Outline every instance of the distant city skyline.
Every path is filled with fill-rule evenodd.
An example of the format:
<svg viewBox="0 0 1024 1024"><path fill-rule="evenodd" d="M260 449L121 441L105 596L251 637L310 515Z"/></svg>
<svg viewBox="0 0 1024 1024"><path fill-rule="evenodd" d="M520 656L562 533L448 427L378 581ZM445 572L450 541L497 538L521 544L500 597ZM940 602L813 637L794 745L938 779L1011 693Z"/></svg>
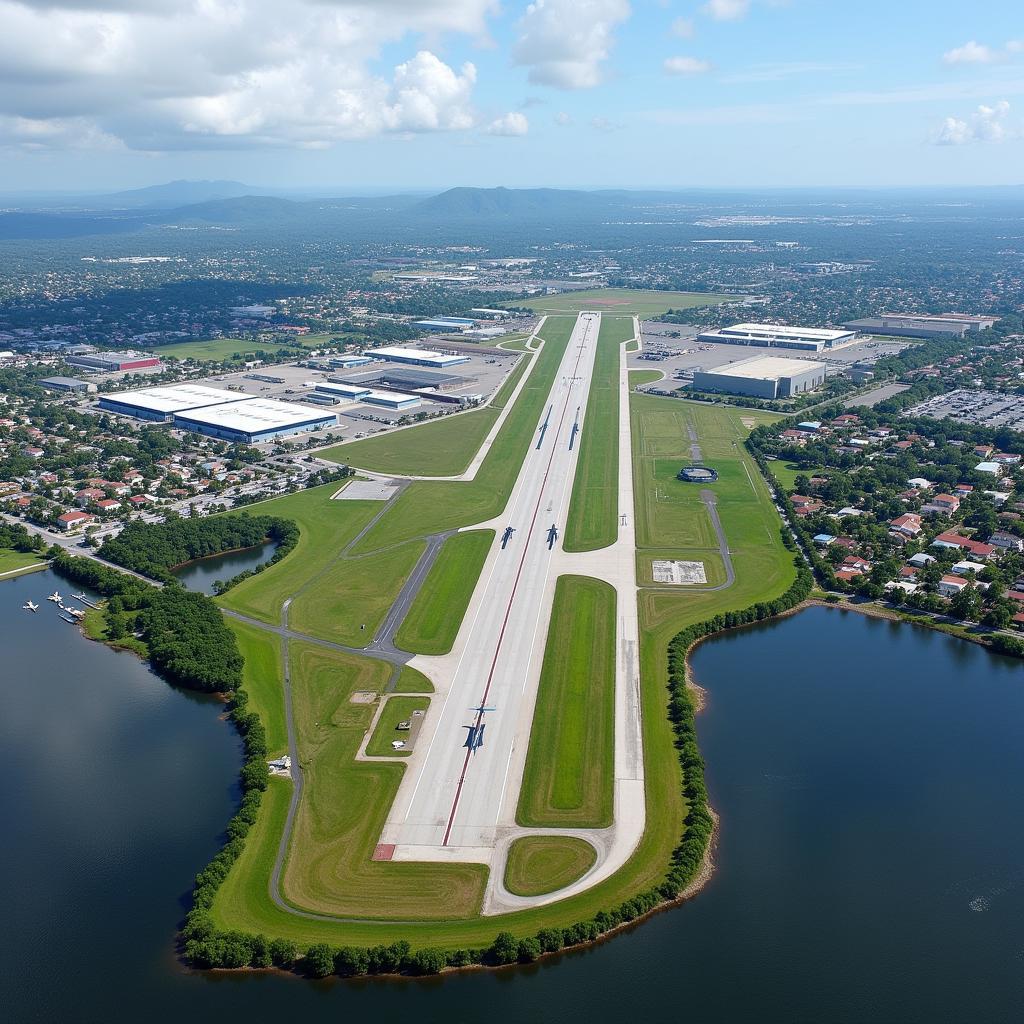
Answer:
<svg viewBox="0 0 1024 1024"><path fill-rule="evenodd" d="M125 189L176 178L226 178L264 187L372 191L434 190L455 185L608 188L889 187L1024 184L1024 16L1011 0L966 6L953 0L863 1L855 5L810 0L353 0L0 0L0 191Z"/></svg>

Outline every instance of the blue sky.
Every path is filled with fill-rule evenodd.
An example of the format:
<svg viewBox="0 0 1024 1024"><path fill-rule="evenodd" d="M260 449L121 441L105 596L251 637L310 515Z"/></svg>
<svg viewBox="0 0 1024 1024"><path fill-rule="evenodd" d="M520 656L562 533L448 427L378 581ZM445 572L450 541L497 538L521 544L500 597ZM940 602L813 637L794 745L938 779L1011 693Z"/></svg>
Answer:
<svg viewBox="0 0 1024 1024"><path fill-rule="evenodd" d="M1024 183L1024 12L1020 3L949 0L532 0L36 0L0 0L0 189L129 187L177 177L228 177L259 185L424 190L456 184L609 187L984 185Z"/></svg>

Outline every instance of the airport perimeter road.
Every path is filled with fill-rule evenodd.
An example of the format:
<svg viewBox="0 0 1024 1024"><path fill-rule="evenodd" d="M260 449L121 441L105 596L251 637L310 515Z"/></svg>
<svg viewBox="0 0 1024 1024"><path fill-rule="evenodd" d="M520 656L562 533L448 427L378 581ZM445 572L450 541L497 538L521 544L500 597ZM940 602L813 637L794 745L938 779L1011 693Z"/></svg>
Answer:
<svg viewBox="0 0 1024 1024"><path fill-rule="evenodd" d="M497 534L451 654L440 658L415 658L413 664L428 673L437 691L380 840L395 859L492 862L503 816L514 813L520 779L509 776L515 752L525 755L550 614L558 539L551 536L552 525L562 536L580 447L573 427L583 425L600 328L600 314L580 314L504 514L489 523ZM474 750L468 744L471 735L483 741ZM502 546L506 527L515 530ZM495 708L484 712L471 710L483 706Z"/></svg>

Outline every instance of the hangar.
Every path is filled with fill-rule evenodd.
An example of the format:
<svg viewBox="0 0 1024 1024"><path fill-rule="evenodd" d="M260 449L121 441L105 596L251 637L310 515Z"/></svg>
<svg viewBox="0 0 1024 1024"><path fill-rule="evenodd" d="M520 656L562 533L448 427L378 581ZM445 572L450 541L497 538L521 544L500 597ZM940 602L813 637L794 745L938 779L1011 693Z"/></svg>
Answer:
<svg viewBox="0 0 1024 1024"><path fill-rule="evenodd" d="M702 342L735 344L755 346L802 349L816 352L851 342L859 336L857 330L838 330L794 327L781 325L754 323L743 323L716 330L702 332L697 339Z"/></svg>
<svg viewBox="0 0 1024 1024"><path fill-rule="evenodd" d="M371 350L373 356L387 361L434 368L438 369L469 362L471 357L463 355L453 355L437 352L398 347L384 347Z"/></svg>
<svg viewBox="0 0 1024 1024"><path fill-rule="evenodd" d="M826 376L826 364L805 360L776 357L754 357L705 371L695 371L692 385L695 391L720 392L769 399L788 397L816 389L824 383Z"/></svg>
<svg viewBox="0 0 1024 1024"><path fill-rule="evenodd" d="M142 419L169 422L175 413L209 406L238 401L240 396L228 391L189 383L184 383L102 395L99 400L99 407L103 410Z"/></svg>
<svg viewBox="0 0 1024 1024"><path fill-rule="evenodd" d="M183 411L174 415L174 424L178 429L188 430L233 442L255 443L337 424L335 413L317 412L305 406L269 399L251 398L232 401L225 404Z"/></svg>

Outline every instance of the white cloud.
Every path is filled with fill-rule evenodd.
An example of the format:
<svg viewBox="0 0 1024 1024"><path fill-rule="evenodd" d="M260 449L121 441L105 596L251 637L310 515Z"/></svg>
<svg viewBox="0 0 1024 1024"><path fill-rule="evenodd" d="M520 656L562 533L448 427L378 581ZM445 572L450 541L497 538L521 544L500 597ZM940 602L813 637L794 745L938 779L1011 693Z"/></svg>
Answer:
<svg viewBox="0 0 1024 1024"><path fill-rule="evenodd" d="M569 126L573 124L573 120L570 114L564 111L560 111L555 113L553 120L555 124L561 127Z"/></svg>
<svg viewBox="0 0 1024 1024"><path fill-rule="evenodd" d="M711 70L712 66L710 62L702 59L690 56L675 56L666 59L663 63L663 67L666 73L674 75L696 75L705 73Z"/></svg>
<svg viewBox="0 0 1024 1024"><path fill-rule="evenodd" d="M678 38L692 38L695 33L695 26L693 20L685 17L678 17L671 23L671 33Z"/></svg>
<svg viewBox="0 0 1024 1024"><path fill-rule="evenodd" d="M1021 136L1020 128L1009 122L1010 106L1009 102L1002 100L993 105L980 105L974 113L967 119L947 117L933 139L938 145L957 146L977 142L1001 143Z"/></svg>
<svg viewBox="0 0 1024 1024"><path fill-rule="evenodd" d="M631 12L628 0L533 0L518 23L519 36L512 53L516 63L529 68L529 78L532 83L564 89L581 89L594 87L602 81L602 66L610 55L614 40L613 34L615 27L628 18Z"/></svg>
<svg viewBox="0 0 1024 1024"><path fill-rule="evenodd" d="M495 0L194 0L188 4L165 0L0 0L0 118L56 127L36 135L60 147L71 124L76 138L116 139L133 148L153 150L288 145L323 147L336 141L382 134L466 130L477 122L472 96L477 74L473 64L451 67L432 52L447 34L457 33L477 42L487 36L487 17L498 8ZM419 43L410 58L381 73L372 66L384 49L412 37ZM9 141L26 133L7 130L2 135Z"/></svg>
<svg viewBox="0 0 1024 1024"><path fill-rule="evenodd" d="M529 129L529 122L524 114L517 112L510 112L491 122L485 129L486 134L510 137L518 137L526 135Z"/></svg>
<svg viewBox="0 0 1024 1024"><path fill-rule="evenodd" d="M730 21L742 19L748 14L751 4L751 0L708 0L701 10L715 20L724 21Z"/></svg>
<svg viewBox="0 0 1024 1024"><path fill-rule="evenodd" d="M983 65L1003 63L1012 59L1014 55L1024 52L1024 41L1018 40L1009 40L1001 49L980 43L975 40L971 40L963 45L947 51L943 56L943 62L949 65Z"/></svg>
<svg viewBox="0 0 1024 1024"><path fill-rule="evenodd" d="M994 63L998 58L998 54L990 47L972 40L961 46L950 50L943 55L943 61L947 64L953 65L960 64L983 64Z"/></svg>

